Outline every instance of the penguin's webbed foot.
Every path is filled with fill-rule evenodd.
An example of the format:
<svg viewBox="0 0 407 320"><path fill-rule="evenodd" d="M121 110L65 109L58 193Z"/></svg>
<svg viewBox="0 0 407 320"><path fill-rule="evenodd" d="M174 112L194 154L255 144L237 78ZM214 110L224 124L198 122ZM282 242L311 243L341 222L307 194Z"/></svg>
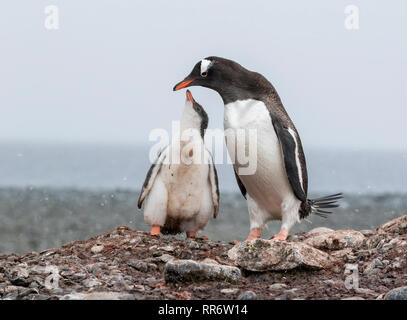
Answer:
<svg viewBox="0 0 407 320"><path fill-rule="evenodd" d="M187 238L191 238L204 240L208 240L210 239L206 236L197 236L197 232L187 232Z"/></svg>
<svg viewBox="0 0 407 320"><path fill-rule="evenodd" d="M250 241L254 239L260 238L262 233L262 228L253 228L253 230L252 228L248 237L245 241Z"/></svg>
<svg viewBox="0 0 407 320"><path fill-rule="evenodd" d="M288 232L282 229L281 229L279 233L272 238L274 240L284 241L286 240L288 236Z"/></svg>
<svg viewBox="0 0 407 320"><path fill-rule="evenodd" d="M152 225L150 232L151 237L152 236L155 236L162 237L162 235L160 231L161 227L158 225Z"/></svg>

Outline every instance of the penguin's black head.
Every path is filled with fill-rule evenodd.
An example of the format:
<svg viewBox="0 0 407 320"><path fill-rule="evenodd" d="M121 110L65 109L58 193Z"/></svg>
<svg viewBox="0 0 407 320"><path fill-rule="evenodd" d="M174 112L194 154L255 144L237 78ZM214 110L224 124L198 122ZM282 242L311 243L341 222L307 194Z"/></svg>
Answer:
<svg viewBox="0 0 407 320"><path fill-rule="evenodd" d="M215 90L223 85L226 85L225 80L233 75L233 68L231 68L232 63L238 65L232 61L221 58L215 57L210 57L203 59L196 64L190 74L182 81L176 85L173 89L174 91L182 89L191 86L201 86L210 88Z"/></svg>
<svg viewBox="0 0 407 320"><path fill-rule="evenodd" d="M218 92L222 97L225 103L239 99L250 97L256 97L260 94L265 92L267 88L270 84L263 76L258 73L247 70L239 64L231 60L212 56L199 61L194 67L190 74L182 81L175 85L173 89L175 91L192 86L200 86L209 88Z"/></svg>

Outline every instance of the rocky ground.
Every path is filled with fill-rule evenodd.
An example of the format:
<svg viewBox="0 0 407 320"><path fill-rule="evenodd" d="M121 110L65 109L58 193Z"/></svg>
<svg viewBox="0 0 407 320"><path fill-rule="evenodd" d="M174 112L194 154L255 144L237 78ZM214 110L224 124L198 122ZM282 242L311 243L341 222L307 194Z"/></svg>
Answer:
<svg viewBox="0 0 407 320"><path fill-rule="evenodd" d="M21 299L37 300L54 299L407 299L407 220L407 215L393 220L373 230L335 230L320 228L291 236L288 241L258 240L237 244L200 240L179 240L169 237L160 238L122 227L85 241L75 241L57 249L50 249L39 253L33 252L23 255L0 255L0 298L8 300Z"/></svg>

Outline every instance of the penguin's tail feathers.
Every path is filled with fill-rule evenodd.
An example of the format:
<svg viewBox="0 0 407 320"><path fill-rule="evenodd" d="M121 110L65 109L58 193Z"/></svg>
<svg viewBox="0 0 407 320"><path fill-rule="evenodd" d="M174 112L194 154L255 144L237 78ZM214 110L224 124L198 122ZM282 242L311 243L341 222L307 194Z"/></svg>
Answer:
<svg viewBox="0 0 407 320"><path fill-rule="evenodd" d="M327 218L328 214L330 214L333 212L324 209L330 209L334 208L339 207L339 204L336 202L344 197L342 193L339 193L315 199L307 199L307 203L311 209L311 213L313 213L317 215L322 217Z"/></svg>

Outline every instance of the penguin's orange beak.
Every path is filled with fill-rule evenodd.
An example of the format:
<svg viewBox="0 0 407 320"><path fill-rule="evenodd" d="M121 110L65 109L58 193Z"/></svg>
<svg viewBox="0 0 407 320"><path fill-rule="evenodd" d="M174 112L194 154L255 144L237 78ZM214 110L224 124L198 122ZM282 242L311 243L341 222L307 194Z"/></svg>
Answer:
<svg viewBox="0 0 407 320"><path fill-rule="evenodd" d="M193 105L194 101L193 97L190 91L188 89L186 92L186 93L187 98Z"/></svg>
<svg viewBox="0 0 407 320"><path fill-rule="evenodd" d="M196 80L194 79L190 79L188 80L184 80L179 83L175 86L174 85L173 91L176 91L187 87L194 81Z"/></svg>

